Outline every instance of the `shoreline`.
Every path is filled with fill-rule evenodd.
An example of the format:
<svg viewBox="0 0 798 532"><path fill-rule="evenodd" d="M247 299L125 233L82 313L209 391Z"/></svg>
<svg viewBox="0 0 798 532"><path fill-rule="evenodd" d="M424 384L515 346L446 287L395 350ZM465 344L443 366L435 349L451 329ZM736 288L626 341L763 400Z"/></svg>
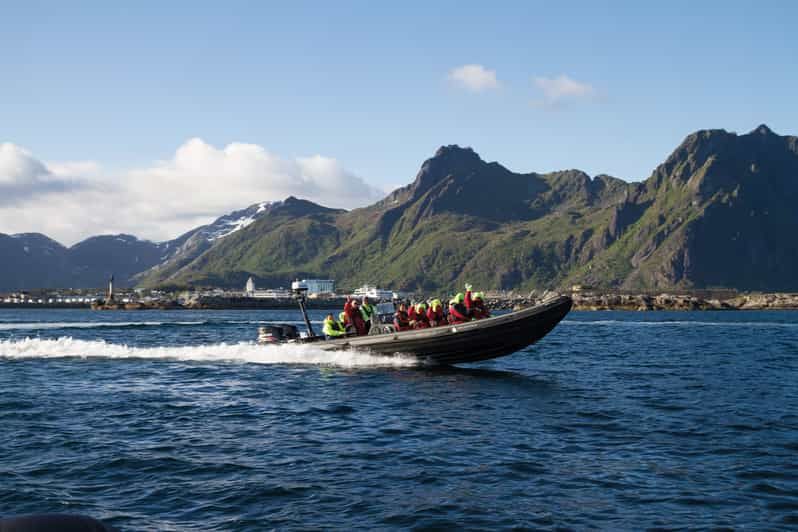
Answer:
<svg viewBox="0 0 798 532"><path fill-rule="evenodd" d="M658 294L612 294L596 292L570 293L574 302L573 311L679 311L798 310L798 293L775 293L741 294L723 298L702 297L692 294L673 294L665 292ZM140 310L292 310L296 308L296 302L292 300L272 300L245 298L225 298L213 297L182 304L176 301L167 301L147 303L101 303L91 306L87 304L54 304L0 303L0 309L78 309L135 311ZM533 292L526 295L511 293L487 293L486 298L487 306L492 310L515 310L533 305L554 294L567 294L567 292ZM344 298L309 300L308 310L326 310L343 308Z"/></svg>
<svg viewBox="0 0 798 532"><path fill-rule="evenodd" d="M574 302L572 310L581 311L723 311L750 310L798 310L798 293L777 293L741 294L723 298L701 297L690 294L672 294L665 292L656 295L648 294L613 294L587 292L570 294ZM526 297L512 296L500 296L488 299L488 307L498 310L509 310L538 303L555 292L548 292L538 296L533 293Z"/></svg>

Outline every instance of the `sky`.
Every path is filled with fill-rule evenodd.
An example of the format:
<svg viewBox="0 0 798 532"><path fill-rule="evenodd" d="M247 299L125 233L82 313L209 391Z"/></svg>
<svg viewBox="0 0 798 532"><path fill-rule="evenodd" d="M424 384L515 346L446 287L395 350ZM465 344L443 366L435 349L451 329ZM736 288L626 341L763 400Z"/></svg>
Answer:
<svg viewBox="0 0 798 532"><path fill-rule="evenodd" d="M51 2L0 0L0 233L42 232L68 245L94 234L126 233L163 241L230 211L262 201L297 195L331 206L349 208L369 204L393 188L411 182L423 161L442 145L472 146L486 161L497 161L515 172L543 172L571 168L633 180L645 179L692 130L718 128L744 133L764 122L779 134L798 134L798 41L794 34L798 2L567 2L500 1L306 2L225 1Z"/></svg>

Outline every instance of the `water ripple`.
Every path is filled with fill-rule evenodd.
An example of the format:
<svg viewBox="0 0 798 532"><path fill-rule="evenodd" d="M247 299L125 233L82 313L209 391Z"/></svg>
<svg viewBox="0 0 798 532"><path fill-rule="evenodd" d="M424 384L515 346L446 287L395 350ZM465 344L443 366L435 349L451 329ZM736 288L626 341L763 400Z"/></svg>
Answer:
<svg viewBox="0 0 798 532"><path fill-rule="evenodd" d="M0 313L0 358L0 509L6 513L81 511L126 529L189 530L318 529L559 529L788 528L798 526L798 319L798 314L776 312L728 313L576 313L537 346L503 359L468 368L424 368L376 364L368 358L331 359L314 352L267 352L252 343L255 323L268 319L297 319L291 312L139 313L134 321L116 314L71 311Z"/></svg>

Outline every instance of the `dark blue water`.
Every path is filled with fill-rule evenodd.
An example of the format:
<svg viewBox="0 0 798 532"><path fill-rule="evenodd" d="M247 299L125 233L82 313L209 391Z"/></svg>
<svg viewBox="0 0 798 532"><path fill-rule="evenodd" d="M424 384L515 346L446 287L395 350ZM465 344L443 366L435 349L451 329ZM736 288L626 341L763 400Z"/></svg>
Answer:
<svg viewBox="0 0 798 532"><path fill-rule="evenodd" d="M798 524L798 313L776 312L714 313L574 313L540 344L503 359L466 368L440 369L409 367L402 360L386 365L366 355L325 353L311 348L265 348L252 345L260 319L299 319L291 312L110 312L25 310L0 313L0 515L45 511L84 513L133 530L215 530L339 528L571 528L636 529L655 527L795 528Z"/></svg>

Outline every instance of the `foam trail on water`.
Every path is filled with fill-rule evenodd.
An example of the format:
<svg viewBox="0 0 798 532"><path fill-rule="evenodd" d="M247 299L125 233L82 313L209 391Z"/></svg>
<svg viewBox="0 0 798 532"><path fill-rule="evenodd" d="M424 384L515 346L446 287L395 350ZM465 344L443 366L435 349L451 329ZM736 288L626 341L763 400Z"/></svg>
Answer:
<svg viewBox="0 0 798 532"><path fill-rule="evenodd" d="M0 358L15 359L38 358L61 358L150 359L208 362L239 362L259 364L292 364L325 365L341 367L406 367L418 365L418 361L409 357L397 356L377 356L357 351L326 351L310 344L274 345L265 346L252 343L223 344L171 347L134 347L97 340L78 340L68 337L55 339L28 338L20 340L0 340Z"/></svg>
<svg viewBox="0 0 798 532"><path fill-rule="evenodd" d="M0 331L5 330L27 330L54 329L73 328L80 329L103 328L112 328L116 327L120 328L131 327L162 326L164 322L156 322L151 322L36 322L0 323ZM186 325L201 324L204 322L183 322L179 324Z"/></svg>
<svg viewBox="0 0 798 532"><path fill-rule="evenodd" d="M117 328L163 327L192 326L214 324L224 325L228 324L232 325L251 324L256 325L264 323L263 321L251 320L242 321L240 320L234 320L230 321L163 321L121 322L20 322L0 323L0 331L31 330L74 329ZM279 323L298 325L304 325L304 321L288 321L284 320ZM315 324L321 324L321 321L311 321Z"/></svg>

